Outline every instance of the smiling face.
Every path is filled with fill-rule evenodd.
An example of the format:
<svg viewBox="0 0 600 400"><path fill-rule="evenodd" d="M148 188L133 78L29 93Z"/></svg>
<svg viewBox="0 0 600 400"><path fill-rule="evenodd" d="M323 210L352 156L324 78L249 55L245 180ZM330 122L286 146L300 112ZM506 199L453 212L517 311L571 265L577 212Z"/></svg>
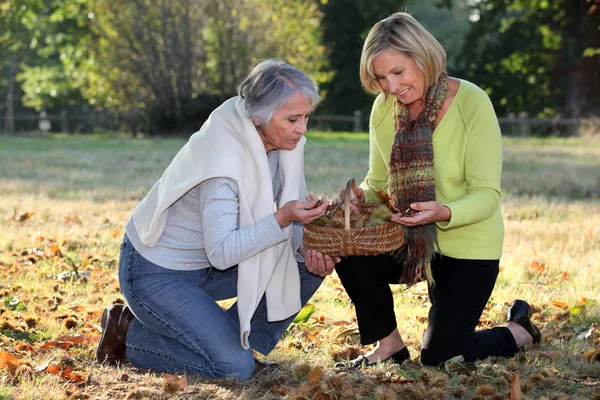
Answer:
<svg viewBox="0 0 600 400"><path fill-rule="evenodd" d="M268 125L261 127L258 121L254 120L253 121L265 146L267 152L278 149L285 150L293 150L307 130L308 117L312 110L312 102L300 92L296 92L287 99L283 106L276 111Z"/></svg>
<svg viewBox="0 0 600 400"><path fill-rule="evenodd" d="M408 105L424 102L427 94L426 81L425 75L412 58L400 52L393 50L386 50L373 59L372 65L374 74L382 89L396 96L403 104Z"/></svg>

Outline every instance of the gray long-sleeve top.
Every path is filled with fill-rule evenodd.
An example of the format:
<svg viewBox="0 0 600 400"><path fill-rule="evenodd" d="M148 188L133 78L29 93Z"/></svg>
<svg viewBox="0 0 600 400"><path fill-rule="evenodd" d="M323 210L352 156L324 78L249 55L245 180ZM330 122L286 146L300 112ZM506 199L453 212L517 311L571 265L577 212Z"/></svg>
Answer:
<svg viewBox="0 0 600 400"><path fill-rule="evenodd" d="M189 191L170 207L165 228L155 247L147 247L140 240L132 218L126 223L126 234L133 245L142 256L156 265L175 270L193 270L211 267L226 269L286 239L273 213L249 227L239 228L239 190L235 181L228 178L213 178L204 181ZM273 150L267 154L272 178L273 196L277 200L281 193L281 184L278 171L279 161L279 151ZM299 223L294 223L292 237L292 245L296 253L296 261L304 261L298 250L302 245L303 226ZM304 200L306 191L304 174L302 170L299 199Z"/></svg>

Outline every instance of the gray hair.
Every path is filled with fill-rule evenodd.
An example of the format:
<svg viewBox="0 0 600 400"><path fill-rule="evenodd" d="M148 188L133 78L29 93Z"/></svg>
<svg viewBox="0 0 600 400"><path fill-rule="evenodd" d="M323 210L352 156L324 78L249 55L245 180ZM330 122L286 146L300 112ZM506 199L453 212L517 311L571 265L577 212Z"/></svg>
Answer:
<svg viewBox="0 0 600 400"><path fill-rule="evenodd" d="M239 95L245 100L248 116L257 121L262 125L268 125L277 109L283 106L289 97L298 91L311 101L313 110L319 103L321 99L317 84L305 73L283 61L275 59L267 59L257 64L239 87Z"/></svg>

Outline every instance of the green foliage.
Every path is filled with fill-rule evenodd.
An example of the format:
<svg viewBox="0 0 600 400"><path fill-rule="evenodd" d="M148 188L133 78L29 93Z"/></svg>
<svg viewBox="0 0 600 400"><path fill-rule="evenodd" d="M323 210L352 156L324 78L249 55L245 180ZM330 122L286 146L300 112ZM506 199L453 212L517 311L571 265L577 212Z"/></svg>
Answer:
<svg viewBox="0 0 600 400"><path fill-rule="evenodd" d="M129 114L136 114L143 123L146 131L190 131L189 123L196 130L206 117L206 111L213 109L225 98L236 94L238 86L257 60L272 57L282 58L314 76L317 81L325 79L321 71L325 62L324 49L320 44L319 16L317 7L309 0L291 2L282 0L270 2L254 0L225 0L210 2L192 3L182 0L168 2L149 0L137 2L117 2L101 0L94 3L95 24L93 28L98 40L94 48L94 84L88 85L86 96L101 105Z"/></svg>
<svg viewBox="0 0 600 400"><path fill-rule="evenodd" d="M321 7L323 14L322 26L323 34L323 41L328 51L330 63L330 72L333 76L323 87L326 92L326 102L323 108L323 112L351 115L356 109L368 113L375 98L363 90L359 78L360 57L364 40L373 24L395 12L403 5L403 1L391 0L380 1L354 0L321 0Z"/></svg>
<svg viewBox="0 0 600 400"><path fill-rule="evenodd" d="M464 43L464 37L470 26L468 16L469 8L462 2L456 2L445 7L433 6L430 2L426 2L419 0L409 0L406 5L405 11L412 14L443 46L447 54L447 69L450 75L455 74L463 68L465 64L461 53Z"/></svg>
<svg viewBox="0 0 600 400"><path fill-rule="evenodd" d="M21 7L7 7L8 2L0 3L1 19L8 22L7 28L0 37L0 42L9 49L11 55L18 61L20 72L17 76L24 94L22 101L24 105L38 109L46 109L61 103L69 103L74 104L83 101L79 88L84 84L85 68L85 53L83 49L89 36L87 25L86 0L43 1L29 0L20 2Z"/></svg>
<svg viewBox="0 0 600 400"><path fill-rule="evenodd" d="M600 25L600 13L588 0L519 0L508 2L501 0L485 0L474 3L470 16L475 21L466 37L463 55L466 61L462 74L485 89L490 96L499 114L527 112L531 115L543 117L565 114L571 116L593 115L600 112L600 56L593 51L600 46L600 36L597 29Z"/></svg>
<svg viewBox="0 0 600 400"><path fill-rule="evenodd" d="M3 306L7 309L11 311L25 311L27 308L23 302L19 300L20 299L16 296L14 297L5 297L2 302Z"/></svg>
<svg viewBox="0 0 600 400"><path fill-rule="evenodd" d="M312 0L289 1L225 0L206 2L142 0L134 2L99 0L28 0L20 2L21 7L14 7L7 1L0 1L0 16L2 28L0 32L0 96L8 84L7 77L11 56L19 66L17 78L24 93L23 104L41 110L55 106L88 103L97 108L118 112L128 129L152 132L185 130L188 134L199 127L208 114L225 98L236 94L238 86L257 60L272 57L282 58L310 74L319 82L327 81L329 75L324 71L327 60L321 40L320 22L321 16L318 5Z"/></svg>
<svg viewBox="0 0 600 400"><path fill-rule="evenodd" d="M597 300L593 299L586 299L585 301L577 303L572 305L568 308L570 315L570 319L572 323L576 323L578 321L586 320L585 319L588 313L588 310L593 308L597 304Z"/></svg>
<svg viewBox="0 0 600 400"><path fill-rule="evenodd" d="M108 111L121 129L151 133L194 132L223 99L236 94L238 85L258 60L271 57L284 59L310 74L321 86L324 102L320 110L325 113L349 115L356 111L369 112L374 98L362 89L359 78L360 53L367 33L374 23L398 10L411 12L447 49L449 73L481 85L489 94L499 115L524 112L534 116L591 116L600 114L600 7L591 0L438 0L434 2L386 0L382 1L352 0L218 0L209 2L180 0L166 1L152 0L22 0L18 2L0 0L0 112L13 103L17 114L24 106L44 110L88 107Z"/></svg>
<svg viewBox="0 0 600 400"><path fill-rule="evenodd" d="M300 310L300 311L296 316L293 321L295 324L308 322L311 316L314 312L315 310L315 306L311 304L308 304Z"/></svg>
<svg viewBox="0 0 600 400"><path fill-rule="evenodd" d="M14 399L13 394L12 396L13 390L13 389L8 387L6 388L0 388L0 400L10 400Z"/></svg>
<svg viewBox="0 0 600 400"><path fill-rule="evenodd" d="M226 0L213 3L209 8L209 17L204 32L204 44L207 55L207 68L208 76L215 88L223 95L231 95L236 93L239 82L258 60L271 57L281 58L312 75L317 82L324 82L329 77L323 70L326 62L325 49L321 43L320 21L321 15L316 3L311 0L290 1L286 0L275 0L267 2L254 0Z"/></svg>

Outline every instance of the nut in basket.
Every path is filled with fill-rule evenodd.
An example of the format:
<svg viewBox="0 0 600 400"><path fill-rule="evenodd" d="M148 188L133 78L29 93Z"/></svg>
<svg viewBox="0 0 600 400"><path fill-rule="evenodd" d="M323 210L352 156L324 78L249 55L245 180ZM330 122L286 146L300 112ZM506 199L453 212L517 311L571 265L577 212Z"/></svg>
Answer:
<svg viewBox="0 0 600 400"><path fill-rule="evenodd" d="M391 252L401 247L404 242L404 228L400 224L390 221L392 211L386 203L365 203L359 204L359 214L351 214L350 207L350 202L352 194L356 197L356 184L354 178L349 178L346 186L345 197L342 203L336 207L330 206L326 216L304 225L304 248L311 250L316 250L322 253L333 257L338 256L358 256L383 254Z"/></svg>

